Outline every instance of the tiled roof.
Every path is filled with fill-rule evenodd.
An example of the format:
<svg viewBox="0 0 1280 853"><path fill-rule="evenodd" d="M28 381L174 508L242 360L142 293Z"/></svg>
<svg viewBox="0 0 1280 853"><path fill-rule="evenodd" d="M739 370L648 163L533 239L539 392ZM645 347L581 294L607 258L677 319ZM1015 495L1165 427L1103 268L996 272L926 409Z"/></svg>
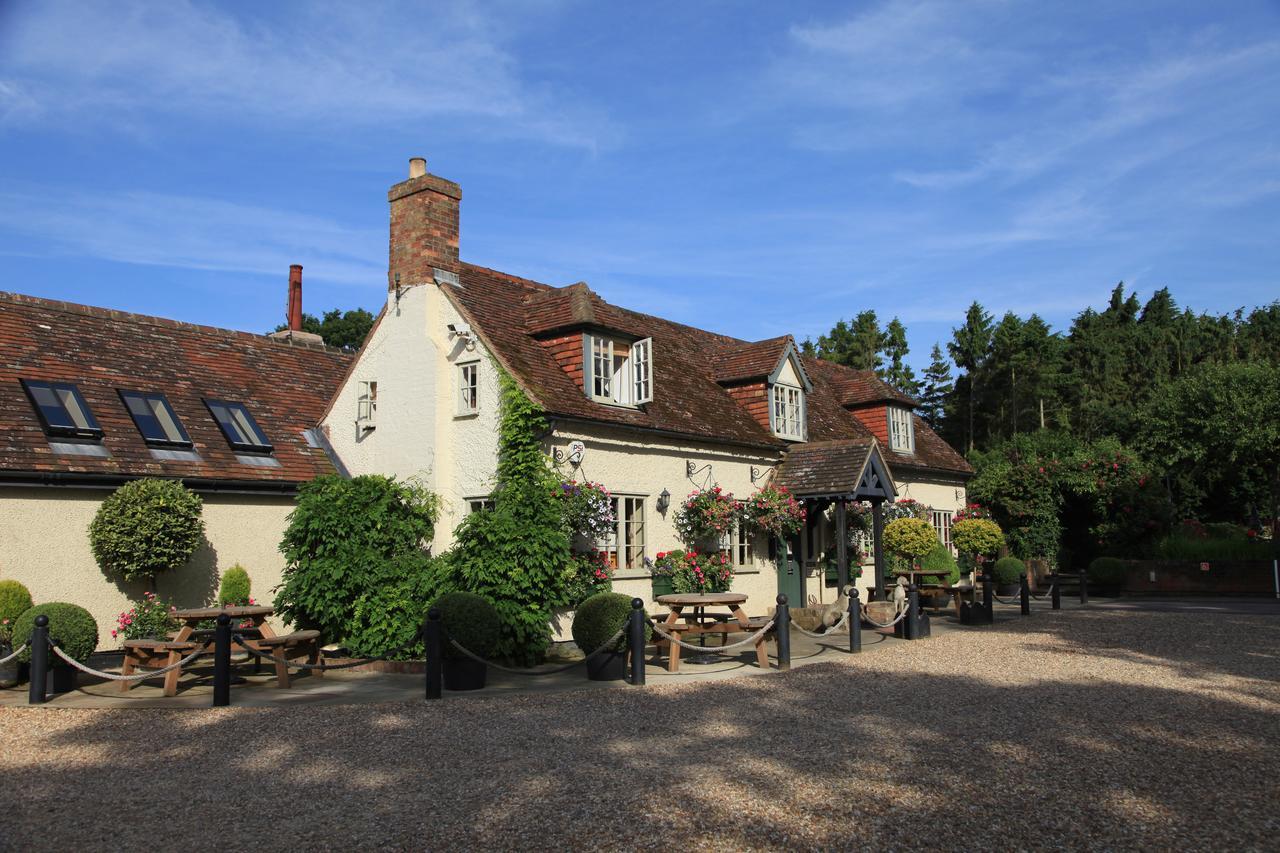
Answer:
<svg viewBox="0 0 1280 853"><path fill-rule="evenodd" d="M175 477L192 480L217 480L280 488L334 471L323 450L309 446L302 433L315 425L353 357L329 348L296 344L258 335L0 292L0 473ZM20 384L21 379L75 383L102 428L105 457L55 452ZM163 393L192 440L197 461L157 457L145 442L116 392L120 389ZM201 398L244 403L274 448L270 462L236 456Z"/></svg>
<svg viewBox="0 0 1280 853"><path fill-rule="evenodd" d="M775 368L791 336L751 343L610 305L582 283L559 288L463 263L459 285L441 285L494 353L550 415L649 429L711 440L781 449L787 446L747 413L721 383L763 378ZM654 338L654 401L637 408L593 402L539 339L551 331L594 325ZM842 405L840 389L859 383L871 386L865 373L825 361L802 359L802 367L815 387L806 399L810 443L839 440L872 441L869 431ZM889 464L970 474L968 464L917 418L917 454L909 455L881 451Z"/></svg>
<svg viewBox="0 0 1280 853"><path fill-rule="evenodd" d="M774 482L785 487L797 495L830 495L850 493L855 490L870 452L876 442L870 435L861 438L832 441L813 441L790 448L776 473Z"/></svg>
<svg viewBox="0 0 1280 853"><path fill-rule="evenodd" d="M913 408L919 406L917 401L882 380L872 370L856 371L845 367L849 374L837 383L833 390L841 405L849 407L881 402L895 402Z"/></svg>

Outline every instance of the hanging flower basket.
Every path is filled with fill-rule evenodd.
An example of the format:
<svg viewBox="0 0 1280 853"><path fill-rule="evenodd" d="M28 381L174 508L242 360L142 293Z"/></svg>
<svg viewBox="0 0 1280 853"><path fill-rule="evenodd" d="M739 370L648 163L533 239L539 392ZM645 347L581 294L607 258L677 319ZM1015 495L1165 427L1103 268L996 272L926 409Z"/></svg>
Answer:
<svg viewBox="0 0 1280 853"><path fill-rule="evenodd" d="M682 540L687 544L709 541L718 541L733 528L741 513L741 504L733 498L731 493L724 492L718 485L709 489L698 490L690 494L675 513L673 519L676 529Z"/></svg>
<svg viewBox="0 0 1280 853"><path fill-rule="evenodd" d="M579 537L588 542L596 542L614 533L616 522L611 493L603 485L592 482L562 482L556 488L556 496L561 501L565 528L571 537Z"/></svg>
<svg viewBox="0 0 1280 853"><path fill-rule="evenodd" d="M797 534L803 529L806 517L806 512L802 504L794 498L786 488L769 485L762 488L742 503L742 515L745 522L751 529L780 538L789 538Z"/></svg>

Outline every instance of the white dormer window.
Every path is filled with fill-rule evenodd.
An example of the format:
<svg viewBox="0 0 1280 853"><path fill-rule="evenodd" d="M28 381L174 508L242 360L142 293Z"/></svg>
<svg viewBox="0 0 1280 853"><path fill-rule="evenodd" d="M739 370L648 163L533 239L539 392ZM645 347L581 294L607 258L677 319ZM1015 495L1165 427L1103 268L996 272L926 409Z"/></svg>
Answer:
<svg viewBox="0 0 1280 853"><path fill-rule="evenodd" d="M908 453L914 453L914 443L913 420L910 410L900 407L888 406L889 443L892 450Z"/></svg>
<svg viewBox="0 0 1280 853"><path fill-rule="evenodd" d="M584 390L591 399L601 402L625 405L635 405L651 402L653 395L652 338L647 338L631 343L598 335L586 334L584 338Z"/></svg>
<svg viewBox="0 0 1280 853"><path fill-rule="evenodd" d="M357 424L363 429L370 430L376 428L377 400L377 381L360 381L358 388L357 411Z"/></svg>
<svg viewBox="0 0 1280 853"><path fill-rule="evenodd" d="M776 382L772 387L772 398L771 417L774 434L782 438L804 441L805 429L805 408L804 393L801 388Z"/></svg>

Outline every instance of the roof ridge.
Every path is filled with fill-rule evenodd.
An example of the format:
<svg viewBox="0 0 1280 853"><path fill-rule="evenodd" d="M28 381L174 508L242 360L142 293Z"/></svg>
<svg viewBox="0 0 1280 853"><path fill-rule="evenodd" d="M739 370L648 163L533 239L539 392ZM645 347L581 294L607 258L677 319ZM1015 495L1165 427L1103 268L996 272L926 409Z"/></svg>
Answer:
<svg viewBox="0 0 1280 853"><path fill-rule="evenodd" d="M260 341L303 349L350 355L340 348L327 345L296 341L292 339L275 338L270 335L188 322L174 319L47 298L7 291L0 291L0 301L15 305L40 307L49 310L101 319L145 324L165 328Z"/></svg>

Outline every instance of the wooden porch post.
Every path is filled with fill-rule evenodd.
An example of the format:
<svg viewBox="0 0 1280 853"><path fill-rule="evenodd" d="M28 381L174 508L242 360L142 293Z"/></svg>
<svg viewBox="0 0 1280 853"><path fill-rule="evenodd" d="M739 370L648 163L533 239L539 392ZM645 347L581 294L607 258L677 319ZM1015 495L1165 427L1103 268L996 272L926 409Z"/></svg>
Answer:
<svg viewBox="0 0 1280 853"><path fill-rule="evenodd" d="M885 589L885 563L882 538L884 523L882 504L884 499L872 499L873 528L873 544L875 583L877 591Z"/></svg>
<svg viewBox="0 0 1280 853"><path fill-rule="evenodd" d="M835 511L838 588L838 594L843 592L849 582L850 571L848 550L847 523L847 502L846 498L840 498L836 504Z"/></svg>

